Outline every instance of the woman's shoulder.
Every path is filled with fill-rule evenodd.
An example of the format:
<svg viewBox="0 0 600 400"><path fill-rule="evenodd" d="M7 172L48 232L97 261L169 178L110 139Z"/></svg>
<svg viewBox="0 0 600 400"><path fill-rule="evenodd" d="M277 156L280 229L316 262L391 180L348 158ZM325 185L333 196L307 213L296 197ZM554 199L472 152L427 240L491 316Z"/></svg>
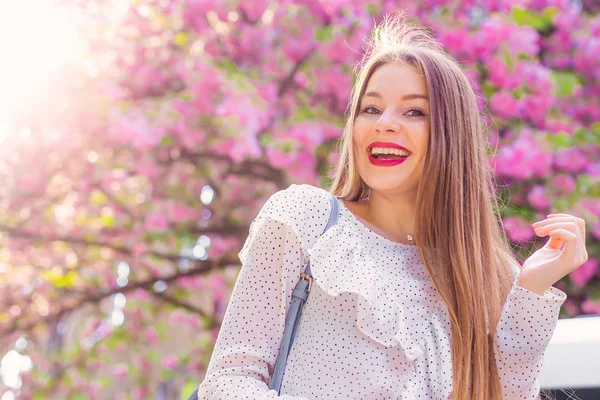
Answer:
<svg viewBox="0 0 600 400"><path fill-rule="evenodd" d="M318 237L326 226L331 210L331 195L327 190L307 184L291 184L288 188L279 190L271 195L264 204L258 214L255 220L260 220L266 218L277 220L293 229L296 234L300 239L304 248L309 248Z"/></svg>

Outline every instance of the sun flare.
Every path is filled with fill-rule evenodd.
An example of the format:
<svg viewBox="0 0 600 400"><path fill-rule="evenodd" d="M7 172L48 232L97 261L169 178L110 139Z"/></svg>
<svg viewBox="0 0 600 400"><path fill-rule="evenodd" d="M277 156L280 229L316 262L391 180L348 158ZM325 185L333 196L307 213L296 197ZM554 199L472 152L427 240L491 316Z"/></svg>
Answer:
<svg viewBox="0 0 600 400"><path fill-rule="evenodd" d="M58 71L77 56L79 48L75 27L66 10L56 5L50 0L21 0L0 3L0 48L2 52L2 63L0 63L0 144L10 133L10 113L29 108L56 76Z"/></svg>

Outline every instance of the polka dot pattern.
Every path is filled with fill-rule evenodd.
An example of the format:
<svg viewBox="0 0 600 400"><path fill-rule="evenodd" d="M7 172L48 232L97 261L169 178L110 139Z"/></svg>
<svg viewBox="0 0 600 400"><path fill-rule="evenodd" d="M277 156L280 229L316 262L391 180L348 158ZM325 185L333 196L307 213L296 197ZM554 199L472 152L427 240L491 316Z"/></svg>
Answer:
<svg viewBox="0 0 600 400"><path fill-rule="evenodd" d="M450 325L447 310L426 273L415 246L391 241L368 228L340 201L339 222L320 237L330 214L329 194L325 190L309 185L292 185L270 196L251 224L249 234L239 254L242 265L203 381L199 386L198 399L216 400L245 399L251 400L276 399L292 400L359 399L387 400L446 399L452 391L452 378ZM496 360L500 370L505 399L534 399L539 391L538 377L544 353L557 322L559 310L567 295L553 287L542 297L514 284L506 301L497 333ZM286 367L280 395L268 385L283 333L285 317L294 287L309 257L314 281L311 292L305 305Z"/></svg>

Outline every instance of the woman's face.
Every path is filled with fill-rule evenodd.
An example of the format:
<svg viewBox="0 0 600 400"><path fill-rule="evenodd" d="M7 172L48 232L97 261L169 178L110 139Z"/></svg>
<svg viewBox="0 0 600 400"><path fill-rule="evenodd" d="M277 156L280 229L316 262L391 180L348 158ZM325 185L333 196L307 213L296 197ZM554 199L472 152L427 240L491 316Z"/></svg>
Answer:
<svg viewBox="0 0 600 400"><path fill-rule="evenodd" d="M381 191L390 194L412 192L416 195L423 168L429 140L430 117L427 85L424 76L415 67L392 63L387 63L377 69L370 77L364 94L359 102L359 110L355 120L353 134L353 143L359 174L371 190ZM387 145L394 144L401 146L410 152L408 156L401 164L389 166L374 165L370 160L370 145L374 142L387 142ZM392 156L379 156L379 163L385 158ZM384 144L376 147L387 147Z"/></svg>

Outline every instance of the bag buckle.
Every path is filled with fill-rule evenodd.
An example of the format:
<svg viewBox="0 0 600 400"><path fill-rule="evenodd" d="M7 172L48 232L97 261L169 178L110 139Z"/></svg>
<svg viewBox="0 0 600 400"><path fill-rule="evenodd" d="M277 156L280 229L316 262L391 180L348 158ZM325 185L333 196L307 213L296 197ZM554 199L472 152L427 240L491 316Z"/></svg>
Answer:
<svg viewBox="0 0 600 400"><path fill-rule="evenodd" d="M300 279L303 279L308 280L309 283L308 284L307 292L308 294L311 290L312 284L312 280L313 280L312 276L304 273L301 273L300 275Z"/></svg>

